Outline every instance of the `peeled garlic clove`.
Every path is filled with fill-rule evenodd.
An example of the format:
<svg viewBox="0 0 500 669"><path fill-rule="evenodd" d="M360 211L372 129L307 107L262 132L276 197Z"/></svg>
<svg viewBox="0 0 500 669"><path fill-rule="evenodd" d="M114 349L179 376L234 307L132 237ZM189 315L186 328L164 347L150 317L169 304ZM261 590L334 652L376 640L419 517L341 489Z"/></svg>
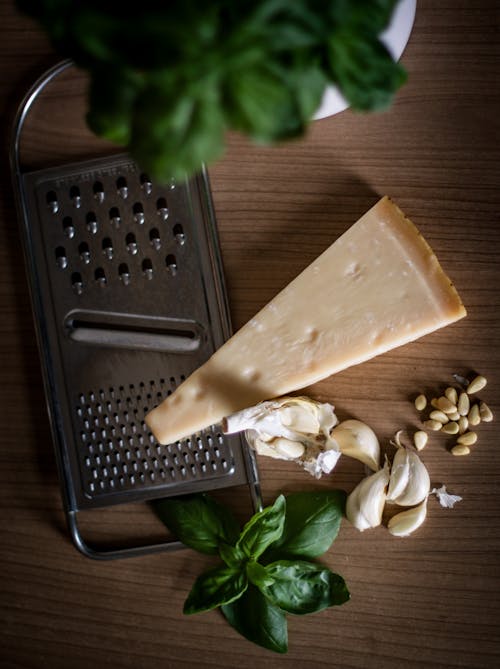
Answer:
<svg viewBox="0 0 500 669"><path fill-rule="evenodd" d="M371 475L363 479L350 494L347 499L346 506L346 517L357 529L361 531L378 526L382 521L382 515L386 499L386 491L390 476L387 462L383 468Z"/></svg>
<svg viewBox="0 0 500 669"><path fill-rule="evenodd" d="M359 460L365 464L373 471L377 471L380 466L380 447L377 437L371 428L363 422L354 419L344 421L334 428L330 434L331 438L337 443L342 454L352 457Z"/></svg>
<svg viewBox="0 0 500 669"><path fill-rule="evenodd" d="M405 537L409 535L422 525L425 520L427 511L427 496L419 505L397 514L390 519L388 523L388 530L392 535L400 537Z"/></svg>
<svg viewBox="0 0 500 669"><path fill-rule="evenodd" d="M269 446L277 451L281 455L285 456L289 459L296 459L302 457L305 451L304 445L299 442L290 440L283 437L279 437L270 442Z"/></svg>
<svg viewBox="0 0 500 669"><path fill-rule="evenodd" d="M389 485L387 495L387 501L395 501L398 497L404 493L408 485L410 473L410 467L408 451L405 447L400 447L396 452L391 469Z"/></svg>
<svg viewBox="0 0 500 669"><path fill-rule="evenodd" d="M320 427L317 416L307 409L302 405L296 404L283 407L280 414L280 419L283 425L295 431L310 434L318 434Z"/></svg>
<svg viewBox="0 0 500 669"><path fill-rule="evenodd" d="M280 453L271 446L272 442L266 442L262 440L258 437L256 432L252 431L248 431L246 434L246 438L250 446L260 455L282 460L289 460L290 458Z"/></svg>
<svg viewBox="0 0 500 669"><path fill-rule="evenodd" d="M402 506L412 506L418 504L428 495L430 488L430 478L427 469L415 452L407 449L399 449L396 453L391 470L391 480L389 484L389 489L387 497L388 500Z"/></svg>

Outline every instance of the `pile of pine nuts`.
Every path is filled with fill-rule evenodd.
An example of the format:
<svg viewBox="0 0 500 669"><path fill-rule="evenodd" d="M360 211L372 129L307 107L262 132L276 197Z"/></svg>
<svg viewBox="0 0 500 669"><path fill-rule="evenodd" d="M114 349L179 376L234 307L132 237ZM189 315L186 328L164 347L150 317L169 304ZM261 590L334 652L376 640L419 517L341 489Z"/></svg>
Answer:
<svg viewBox="0 0 500 669"><path fill-rule="evenodd" d="M462 456L470 454L470 447L477 442L477 432L469 428L476 427L481 422L489 422L493 421L493 415L487 404L473 397L488 385L485 376L478 375L469 382L465 379L459 379L464 384L459 390L451 386L447 387L443 395L430 400L431 410L427 419L423 421L423 426L429 430L442 432L448 435L458 435L455 445L451 449L451 453L456 456ZM426 431L420 430L414 433L413 441L418 451L424 448L428 440L428 435ZM428 402L425 394L419 394L414 401L415 407L420 412L427 408Z"/></svg>

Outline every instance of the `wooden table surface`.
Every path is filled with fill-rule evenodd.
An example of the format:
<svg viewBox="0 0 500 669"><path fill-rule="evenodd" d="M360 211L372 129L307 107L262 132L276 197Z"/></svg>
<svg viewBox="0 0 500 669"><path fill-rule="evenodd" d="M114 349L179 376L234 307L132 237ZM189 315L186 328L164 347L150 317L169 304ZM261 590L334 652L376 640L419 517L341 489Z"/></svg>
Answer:
<svg viewBox="0 0 500 669"><path fill-rule="evenodd" d="M443 484L464 499L450 511L430 499L426 524L408 539L395 539L382 527L360 534L344 520L338 540L322 560L345 577L353 597L347 605L311 616L289 618L289 653L279 657L239 637L217 611L185 618L181 608L192 582L212 561L190 550L113 562L90 561L74 550L65 527L6 155L10 115L27 86L56 58L34 23L16 14L10 2L0 2L0 80L5 142L0 207L1 412L0 491L2 518L0 547L1 598L0 661L1 667L98 668L253 667L262 661L273 667L393 668L496 667L500 665L500 346L500 195L500 121L499 12L496 0L443 2L419 1L413 34L402 59L410 76L389 112L365 116L348 111L313 124L305 139L274 149L250 146L242 137L229 136L227 154L210 171L234 328L238 328L385 193L390 195L420 228L455 283L469 312L467 318L416 342L336 375L308 390L312 396L335 403L340 418L356 417L370 423L384 445L399 428L414 430L420 424L411 400L421 390L438 393L452 380L451 373L481 372L490 381L482 394L498 418L477 428L479 439L469 457L453 458L446 438L433 435L422 455L434 485ZM29 127L23 157L34 166L48 165L57 149L59 159L80 157L95 150L95 141L74 118L82 79L62 81ZM344 457L333 474L317 482L292 464L259 461L264 501L270 503L282 491L340 488L350 491L363 475L361 464ZM133 533L161 536L162 529L146 506L88 513L84 528L94 540L119 540ZM250 509L246 492L242 489L221 495L244 521Z"/></svg>

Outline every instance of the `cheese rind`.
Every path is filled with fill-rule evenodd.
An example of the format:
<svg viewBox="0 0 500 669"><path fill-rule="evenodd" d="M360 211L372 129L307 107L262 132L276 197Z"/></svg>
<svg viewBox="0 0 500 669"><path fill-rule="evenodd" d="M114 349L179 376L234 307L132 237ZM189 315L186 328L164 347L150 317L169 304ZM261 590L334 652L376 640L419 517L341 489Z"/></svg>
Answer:
<svg viewBox="0 0 500 669"><path fill-rule="evenodd" d="M465 316L466 312L456 290L442 269L433 251L413 224L388 197L384 197L352 226L260 311L154 410L145 419L159 443L171 443L221 421L224 417L264 400L303 388L348 367L362 362L449 324Z"/></svg>

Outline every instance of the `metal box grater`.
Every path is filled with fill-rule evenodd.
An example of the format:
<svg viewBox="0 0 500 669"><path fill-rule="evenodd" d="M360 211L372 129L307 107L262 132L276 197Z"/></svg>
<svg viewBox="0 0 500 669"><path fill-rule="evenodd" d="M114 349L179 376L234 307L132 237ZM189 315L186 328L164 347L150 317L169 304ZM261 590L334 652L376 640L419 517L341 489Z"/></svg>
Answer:
<svg viewBox="0 0 500 669"><path fill-rule="evenodd" d="M161 185L153 183L125 154L23 174L19 159L19 139L26 114L39 91L70 64L65 61L45 74L27 95L16 120L12 162L22 223L24 245L52 428L71 533L80 550L93 557L118 557L180 546L178 541L98 553L86 545L79 532L76 516L79 510L240 485L249 483L255 508L261 506L255 459L238 436L224 436L215 426L183 441L164 446L157 443L144 422L145 415L212 354L230 336L230 324L208 180L205 170L193 179Z"/></svg>

